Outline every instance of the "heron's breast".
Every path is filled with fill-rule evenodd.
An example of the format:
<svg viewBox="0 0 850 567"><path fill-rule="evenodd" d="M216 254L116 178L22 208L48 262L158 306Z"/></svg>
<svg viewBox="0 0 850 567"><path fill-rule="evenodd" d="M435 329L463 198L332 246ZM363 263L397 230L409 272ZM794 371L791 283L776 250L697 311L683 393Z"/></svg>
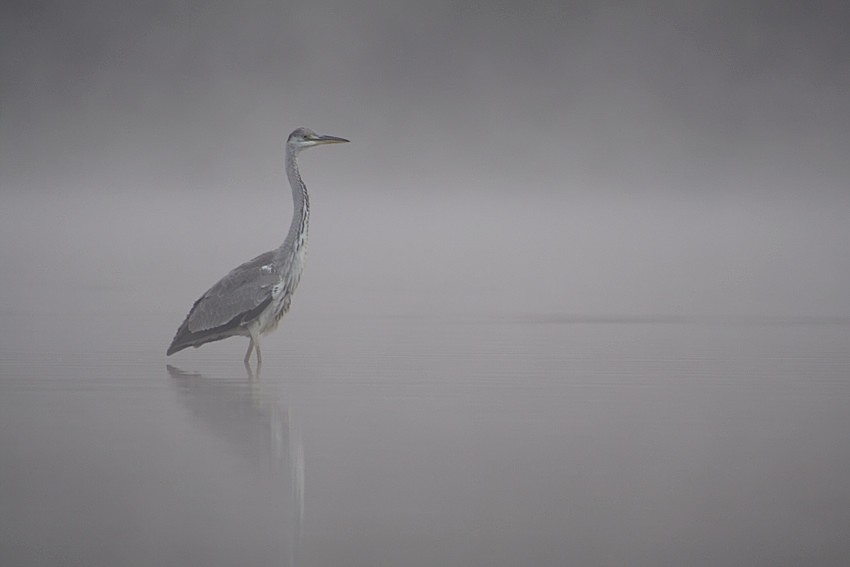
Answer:
<svg viewBox="0 0 850 567"><path fill-rule="evenodd" d="M283 272L279 281L272 287L272 301L270 307L264 312L260 322L261 332L265 333L274 330L283 316L288 312L291 304L291 298L300 281L303 269L306 249L302 246L292 255Z"/></svg>

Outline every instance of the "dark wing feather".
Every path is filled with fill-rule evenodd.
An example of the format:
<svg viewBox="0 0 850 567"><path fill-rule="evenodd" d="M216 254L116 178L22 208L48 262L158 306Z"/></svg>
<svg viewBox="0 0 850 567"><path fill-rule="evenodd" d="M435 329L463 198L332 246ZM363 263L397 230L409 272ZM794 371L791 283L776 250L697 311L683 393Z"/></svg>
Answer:
<svg viewBox="0 0 850 567"><path fill-rule="evenodd" d="M198 299L179 328L167 352L169 355L190 346L195 346L233 336L238 329L258 316L272 300L272 288L281 280L273 263L274 252L266 252L232 270Z"/></svg>

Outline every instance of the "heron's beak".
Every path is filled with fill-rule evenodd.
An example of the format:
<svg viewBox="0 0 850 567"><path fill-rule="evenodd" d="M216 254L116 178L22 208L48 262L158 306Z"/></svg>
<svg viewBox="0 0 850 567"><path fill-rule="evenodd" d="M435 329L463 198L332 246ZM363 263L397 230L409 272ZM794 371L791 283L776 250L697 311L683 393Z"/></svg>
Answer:
<svg viewBox="0 0 850 567"><path fill-rule="evenodd" d="M343 143L350 142L347 139L339 137L328 135L320 135L316 137L315 141L320 144L324 144Z"/></svg>

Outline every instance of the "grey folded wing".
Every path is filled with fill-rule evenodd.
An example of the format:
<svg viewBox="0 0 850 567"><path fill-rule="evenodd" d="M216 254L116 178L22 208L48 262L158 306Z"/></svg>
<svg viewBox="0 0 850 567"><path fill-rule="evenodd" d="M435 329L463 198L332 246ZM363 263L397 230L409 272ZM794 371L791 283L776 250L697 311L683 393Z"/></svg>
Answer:
<svg viewBox="0 0 850 567"><path fill-rule="evenodd" d="M195 346L231 336L260 314L271 303L273 287L280 282L280 277L273 262L274 256L273 252L266 252L232 270L197 300L177 332L168 352L175 352L189 346Z"/></svg>

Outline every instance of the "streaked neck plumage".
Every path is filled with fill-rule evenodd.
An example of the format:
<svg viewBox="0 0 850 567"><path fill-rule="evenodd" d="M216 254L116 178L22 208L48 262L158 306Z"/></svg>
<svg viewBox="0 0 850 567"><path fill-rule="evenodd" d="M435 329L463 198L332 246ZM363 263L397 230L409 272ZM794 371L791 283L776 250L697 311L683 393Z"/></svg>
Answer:
<svg viewBox="0 0 850 567"><path fill-rule="evenodd" d="M285 240L279 250L285 253L292 253L302 248L306 243L309 224L309 196L305 185L300 175L297 162L297 150L287 145L286 162L287 177L291 186L293 201L293 214L291 224Z"/></svg>

